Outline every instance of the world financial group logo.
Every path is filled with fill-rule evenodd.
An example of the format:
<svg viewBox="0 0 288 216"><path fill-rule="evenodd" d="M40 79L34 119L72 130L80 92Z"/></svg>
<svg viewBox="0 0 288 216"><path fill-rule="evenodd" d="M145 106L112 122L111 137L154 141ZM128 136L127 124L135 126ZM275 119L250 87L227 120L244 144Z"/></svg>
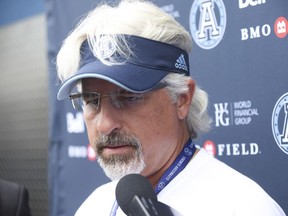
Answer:
<svg viewBox="0 0 288 216"><path fill-rule="evenodd" d="M198 46L204 49L211 49L215 47L219 44L222 39L225 32L226 24L226 12L225 7L222 0L195 0L192 5L190 12L190 19L189 17L191 36L192 34L193 39Z"/></svg>
<svg viewBox="0 0 288 216"><path fill-rule="evenodd" d="M254 107L251 100L247 100L245 101L228 102L218 103L214 103L215 122L215 126L218 127L222 126L226 127L232 125L238 126L243 125L247 125L251 124L252 120L258 116L259 116L258 109L259 108Z"/></svg>
<svg viewBox="0 0 288 216"><path fill-rule="evenodd" d="M282 95L276 103L272 114L272 130L274 138L276 142L279 147L284 153L288 154L288 93L287 93L283 95Z"/></svg>

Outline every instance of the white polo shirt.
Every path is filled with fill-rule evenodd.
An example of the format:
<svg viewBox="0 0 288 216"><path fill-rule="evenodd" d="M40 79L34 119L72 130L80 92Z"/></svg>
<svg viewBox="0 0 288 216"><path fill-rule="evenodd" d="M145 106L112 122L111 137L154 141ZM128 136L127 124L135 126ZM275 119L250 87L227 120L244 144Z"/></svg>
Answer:
<svg viewBox="0 0 288 216"><path fill-rule="evenodd" d="M261 216L285 216L285 214L278 204L255 182L216 159L211 156L202 148L181 173L176 176L158 195L158 201L162 202L168 205L184 216ZM98 188L85 200L74 216L109 216L115 199L115 189L118 181L114 181L106 184ZM117 211L117 216L125 216L119 207Z"/></svg>

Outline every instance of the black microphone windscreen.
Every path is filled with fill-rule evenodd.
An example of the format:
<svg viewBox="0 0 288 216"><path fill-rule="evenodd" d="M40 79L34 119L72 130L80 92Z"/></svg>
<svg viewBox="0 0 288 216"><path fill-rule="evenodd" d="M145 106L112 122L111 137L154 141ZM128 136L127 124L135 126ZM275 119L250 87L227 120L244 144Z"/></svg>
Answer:
<svg viewBox="0 0 288 216"><path fill-rule="evenodd" d="M120 207L124 213L128 215L129 209L130 204L131 204L133 199L135 196L144 197L148 199L151 198L149 199L157 200L157 195L156 195L152 186L148 180L148 179L138 174L129 174L120 179L116 187L116 199Z"/></svg>

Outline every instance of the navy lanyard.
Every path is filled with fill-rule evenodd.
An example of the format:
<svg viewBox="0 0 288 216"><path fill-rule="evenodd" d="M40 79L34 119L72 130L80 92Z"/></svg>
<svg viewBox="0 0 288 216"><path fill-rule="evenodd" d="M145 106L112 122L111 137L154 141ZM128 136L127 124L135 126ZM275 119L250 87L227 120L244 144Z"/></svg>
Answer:
<svg viewBox="0 0 288 216"><path fill-rule="evenodd" d="M169 168L167 169L160 179L158 183L154 189L156 194L158 194L183 170L192 158L196 150L196 148L191 139L189 138L184 147L180 153ZM119 206L116 200L115 201L110 212L110 216L115 216L116 212L119 207Z"/></svg>

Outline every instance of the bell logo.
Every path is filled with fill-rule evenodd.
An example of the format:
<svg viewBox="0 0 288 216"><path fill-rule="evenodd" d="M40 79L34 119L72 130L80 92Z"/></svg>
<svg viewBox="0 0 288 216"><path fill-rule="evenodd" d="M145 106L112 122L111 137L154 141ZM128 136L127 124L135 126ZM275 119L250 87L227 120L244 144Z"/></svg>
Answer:
<svg viewBox="0 0 288 216"><path fill-rule="evenodd" d="M67 128L67 132L70 133L84 133L85 131L85 126L83 116L84 115L80 112L76 113L76 115L74 118L74 114L69 112L66 114Z"/></svg>
<svg viewBox="0 0 288 216"><path fill-rule="evenodd" d="M240 9L248 7L249 5L251 6L255 6L261 4L265 4L266 2L266 0L239 0L239 7Z"/></svg>
<svg viewBox="0 0 288 216"><path fill-rule="evenodd" d="M191 34L194 40L198 46L204 49L211 49L215 47L219 44L223 37L225 31L226 25L226 12L225 7L222 0L195 0L192 5L190 12L190 26ZM217 13L218 17L215 17ZM219 20L219 23L216 21Z"/></svg>

